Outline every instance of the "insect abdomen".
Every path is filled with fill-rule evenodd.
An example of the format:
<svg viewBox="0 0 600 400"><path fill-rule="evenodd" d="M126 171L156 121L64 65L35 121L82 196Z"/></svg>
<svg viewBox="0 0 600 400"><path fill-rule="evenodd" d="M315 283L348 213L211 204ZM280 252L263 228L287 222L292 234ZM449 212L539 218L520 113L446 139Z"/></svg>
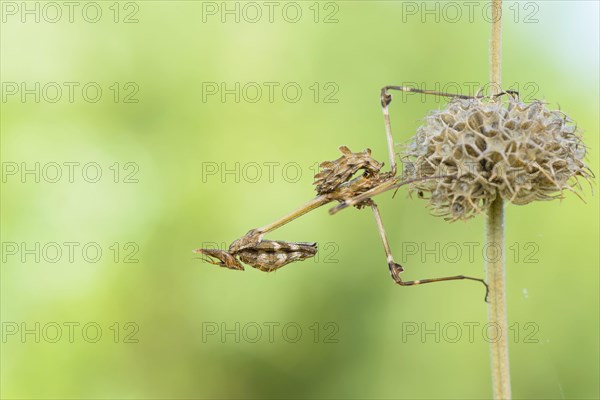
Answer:
<svg viewBox="0 0 600 400"><path fill-rule="evenodd" d="M269 272L276 270L292 262L299 261L315 256L318 250L316 243L298 242L270 241L265 240L250 248L244 249L238 254L240 259L243 263L247 264L262 271Z"/></svg>

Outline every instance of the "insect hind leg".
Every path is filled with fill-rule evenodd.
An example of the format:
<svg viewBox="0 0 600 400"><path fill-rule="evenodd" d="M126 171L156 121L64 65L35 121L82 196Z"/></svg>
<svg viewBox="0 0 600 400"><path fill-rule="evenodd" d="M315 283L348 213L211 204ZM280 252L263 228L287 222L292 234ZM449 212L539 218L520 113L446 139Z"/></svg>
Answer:
<svg viewBox="0 0 600 400"><path fill-rule="evenodd" d="M371 206L374 217L377 223L378 229L384 248L387 257L387 261L390 274L395 283L401 286L411 286L429 283L456 280L468 280L477 281L483 284L486 290L484 300L487 302L489 291L488 284L482 279L460 275L445 277L424 279L409 281L403 281L400 276L400 275L404 270L400 264L396 263L392 255L387 237L377 205L371 199Z"/></svg>

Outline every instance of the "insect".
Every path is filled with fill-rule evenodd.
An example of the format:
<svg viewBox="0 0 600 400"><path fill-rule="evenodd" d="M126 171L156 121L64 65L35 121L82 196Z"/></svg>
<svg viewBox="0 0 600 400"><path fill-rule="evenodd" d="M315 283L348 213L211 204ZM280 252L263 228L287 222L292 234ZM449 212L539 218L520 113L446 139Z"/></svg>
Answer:
<svg viewBox="0 0 600 400"><path fill-rule="evenodd" d="M390 171L382 172L383 163L372 158L370 149L355 153L345 146L339 147L342 154L337 160L322 162L314 182L317 196L297 209L269 224L252 230L232 243L227 251L211 249L196 249L195 252L203 255L205 261L228 269L243 270L242 262L263 271L270 272L296 261L300 261L315 256L317 252L317 245L313 243L263 240L264 235L273 231L301 216L324 205L336 201L340 203L329 210L329 214L334 214L345 208L353 206L359 209L366 207L371 208L383 246L386 255L389 272L395 283L401 286L410 286L436 282L456 280L469 280L479 282L484 285L486 302L488 294L488 286L483 279L461 275L405 281L400 277L405 268L396 262L392 254L379 209L373 197L384 192L397 189L408 184L427 179L436 179L453 180L457 176L443 175L402 180L397 171L389 111L392 96L388 92L392 90L434 95L452 98L471 99L476 97L424 90L401 86L387 86L382 88L380 97L384 118L390 165ZM494 95L515 94L513 90ZM359 171L363 172L356 176Z"/></svg>

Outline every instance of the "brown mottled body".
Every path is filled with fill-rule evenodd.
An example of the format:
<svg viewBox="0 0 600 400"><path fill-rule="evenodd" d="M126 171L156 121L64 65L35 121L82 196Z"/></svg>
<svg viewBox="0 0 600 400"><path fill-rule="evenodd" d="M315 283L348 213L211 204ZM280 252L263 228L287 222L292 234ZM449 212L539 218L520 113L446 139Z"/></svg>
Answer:
<svg viewBox="0 0 600 400"><path fill-rule="evenodd" d="M262 241L256 246L251 248L247 248L238 253L240 260L244 263L265 272L272 272L292 262L305 260L316 255L317 251L317 243L297 242L269 241Z"/></svg>
<svg viewBox="0 0 600 400"><path fill-rule="evenodd" d="M248 244L239 249L231 244L229 251L210 249L197 249L195 252L211 257L204 260L210 263L230 269L239 270L245 270L240 261L262 271L271 272L276 270L290 263L297 261L301 261L316 255L317 251L317 243L273 241L266 240L255 243L254 245Z"/></svg>
<svg viewBox="0 0 600 400"><path fill-rule="evenodd" d="M385 173L379 173L384 164L372 159L370 148L358 153L352 153L347 147L343 146L339 148L343 155L338 160L321 162L321 171L316 175L314 184L318 194L316 198L299 209L264 227L250 230L245 235L231 243L227 251L211 249L198 249L193 251L208 256L205 261L225 268L237 270L244 270L242 263L249 265L262 271L269 272L276 270L290 263L307 259L317 255L317 243L263 240L263 235L273 230L313 209L334 201L345 202L382 185L382 183L396 181L396 177L389 172ZM371 199L364 199L353 205L359 209L372 203ZM354 178L352 177L361 169L364 173Z"/></svg>

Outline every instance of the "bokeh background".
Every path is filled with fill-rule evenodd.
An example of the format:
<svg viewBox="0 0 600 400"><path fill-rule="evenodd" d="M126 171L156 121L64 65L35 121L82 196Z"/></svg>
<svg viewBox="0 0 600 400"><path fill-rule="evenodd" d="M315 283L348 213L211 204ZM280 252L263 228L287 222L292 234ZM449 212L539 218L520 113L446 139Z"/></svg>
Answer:
<svg viewBox="0 0 600 400"><path fill-rule="evenodd" d="M374 157L385 162L387 153L378 95L382 85L415 83L428 88L466 91L487 82L489 28L483 2L472 11L461 1L446 9L444 2L356 1L276 3L271 23L265 3L256 2L263 16L255 22L257 6L234 2L158 1L77 3L71 23L66 6L60 5L62 20L43 2L2 2L1 40L2 267L1 272L1 397L8 398L485 398L491 396L488 345L485 336L486 310L481 286L465 281L405 288L393 286L370 211L349 210L332 217L322 208L268 236L273 239L320 242L320 257L267 274L248 267L245 272L225 270L198 260L190 250L204 246L225 246L251 228L264 225L313 197L312 178L316 163L337 158L340 144L357 151L371 147ZM507 276L512 384L515 398L599 398L599 200L586 185L582 201L569 192L565 200L506 207ZM589 165L597 175L599 118L598 2L587 1L505 2L503 33L503 86L520 90L525 100L539 98L571 115L581 129L589 149ZM452 225L430 215L423 202L400 190L394 199L389 193L378 200L396 258L406 265L405 279L464 274L483 277L483 217ZM396 96L391 108L395 140L406 144L426 112L444 105L440 99ZM84 99L80 88L93 81L103 89L97 103ZM233 91L239 81L239 97L209 92L223 84ZM33 93L21 98L21 82L31 89L40 82L39 103ZM103 176L93 184L95 168L81 173L85 163L97 163ZM41 7L39 23L21 7ZM39 163L40 179L21 172ZM53 163L61 165L62 178L53 183ZM77 82L71 102L65 82ZM78 163L70 183L66 163ZM103 13L96 24L82 18L94 19L98 6ZM65 242L76 242L71 260ZM53 81L65 91L56 98ZM303 91L294 103L294 86ZM262 88L262 97L256 101L256 86ZM103 255L94 262L96 247Z"/></svg>

